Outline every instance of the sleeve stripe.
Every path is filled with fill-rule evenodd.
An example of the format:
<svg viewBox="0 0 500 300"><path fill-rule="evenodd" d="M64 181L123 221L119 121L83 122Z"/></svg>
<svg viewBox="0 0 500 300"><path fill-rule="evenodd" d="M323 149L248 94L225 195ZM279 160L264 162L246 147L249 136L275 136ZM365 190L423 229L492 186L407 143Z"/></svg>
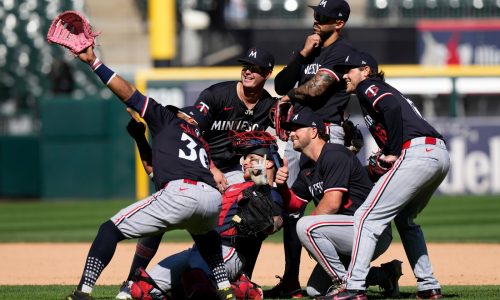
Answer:
<svg viewBox="0 0 500 300"><path fill-rule="evenodd" d="M378 111L375 107L377 105L378 101L382 99L384 97L390 95L392 95L392 93L388 93L390 92L386 93L385 93L381 95L377 98L374 100L373 105L374 109L376 109Z"/></svg>
<svg viewBox="0 0 500 300"><path fill-rule="evenodd" d="M144 105L141 111L141 117L144 117L145 112L147 107L149 103L149 96L147 97L146 98L144 102Z"/></svg>
<svg viewBox="0 0 500 300"><path fill-rule="evenodd" d="M335 188L330 188L324 191L324 195L325 194L329 192L336 191L347 192L348 190L347 188L337 187Z"/></svg>
<svg viewBox="0 0 500 300"><path fill-rule="evenodd" d="M301 198L297 196L296 197L296 198L303 202L308 203L308 200Z"/></svg>
<svg viewBox="0 0 500 300"><path fill-rule="evenodd" d="M117 74L115 73L112 74L112 75L106 83L106 85L110 85L108 84L111 82L113 78L115 78Z"/></svg>
<svg viewBox="0 0 500 300"><path fill-rule="evenodd" d="M318 72L323 71L327 72L328 73L334 77L335 77L335 79L338 83L340 80L336 73L328 69L324 68L320 68L318 71Z"/></svg>

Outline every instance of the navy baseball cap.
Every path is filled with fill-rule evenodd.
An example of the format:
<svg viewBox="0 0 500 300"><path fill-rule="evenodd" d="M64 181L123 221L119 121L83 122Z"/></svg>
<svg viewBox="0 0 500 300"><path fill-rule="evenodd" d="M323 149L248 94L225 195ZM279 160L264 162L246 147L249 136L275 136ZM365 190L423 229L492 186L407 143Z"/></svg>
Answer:
<svg viewBox="0 0 500 300"><path fill-rule="evenodd" d="M342 20L346 23L348 19L350 14L350 7L346 0L321 0L317 6L313 6L309 5L309 7L313 9L316 13L322 15L335 19Z"/></svg>
<svg viewBox="0 0 500 300"><path fill-rule="evenodd" d="M309 127L316 127L319 133L325 133L326 131L324 123L322 119L314 112L308 107L305 107L290 117L290 121L282 123L281 126L284 129L290 131L300 128Z"/></svg>
<svg viewBox="0 0 500 300"><path fill-rule="evenodd" d="M375 58L371 55L365 52L354 52L347 56L344 63L338 64L334 66L334 69L342 73L346 73L349 70L354 68L359 67L369 66L374 73L378 73L378 63Z"/></svg>
<svg viewBox="0 0 500 300"><path fill-rule="evenodd" d="M259 67L272 70L274 66L275 60L273 55L265 49L257 47L254 47L249 49L244 57L238 59L237 61L244 64L249 64L259 66Z"/></svg>
<svg viewBox="0 0 500 300"><path fill-rule="evenodd" d="M199 127L201 131L205 131L208 130L210 126L206 117L203 113L203 112L194 106L188 106L181 109L179 110L181 111L188 115L195 120Z"/></svg>

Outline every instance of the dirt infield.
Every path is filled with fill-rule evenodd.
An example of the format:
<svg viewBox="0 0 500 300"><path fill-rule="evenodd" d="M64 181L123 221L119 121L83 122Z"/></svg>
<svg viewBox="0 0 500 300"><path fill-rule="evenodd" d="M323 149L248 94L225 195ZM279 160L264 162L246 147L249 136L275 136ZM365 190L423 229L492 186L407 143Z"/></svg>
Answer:
<svg viewBox="0 0 500 300"><path fill-rule="evenodd" d="M36 285L59 284L74 285L78 283L82 270L85 258L89 248L89 244L80 243L76 244L20 244L0 244L0 261L4 271L0 273L0 285ZM500 285L500 260L497 256L500 252L500 244L428 244L429 251L436 276L443 285ZM274 285L277 281L273 275L282 275L284 267L283 248L281 244L265 243L257 262L253 280L262 285ZM97 284L120 284L125 278L128 271L135 248L135 244L123 243L118 245L114 258L99 280ZM415 282L401 244L392 244L388 252L373 263L376 265L397 258L403 261L403 275L399 283L404 286L414 286ZM173 244L163 243L152 263L158 262L161 258L189 247L192 244ZM307 279L315 264L313 260L303 251L300 278L302 286L306 284Z"/></svg>

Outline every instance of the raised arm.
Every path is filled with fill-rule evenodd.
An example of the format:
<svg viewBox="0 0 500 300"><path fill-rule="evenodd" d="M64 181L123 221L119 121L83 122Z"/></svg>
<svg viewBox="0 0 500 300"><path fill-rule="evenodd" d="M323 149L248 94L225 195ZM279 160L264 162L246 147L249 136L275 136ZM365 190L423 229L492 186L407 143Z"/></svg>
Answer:
<svg viewBox="0 0 500 300"><path fill-rule="evenodd" d="M86 49L85 51L78 54L79 59L83 62L89 65L96 74L108 87L108 88L124 102L128 101L135 92L136 88L129 82L118 75L101 62L96 56L92 46Z"/></svg>

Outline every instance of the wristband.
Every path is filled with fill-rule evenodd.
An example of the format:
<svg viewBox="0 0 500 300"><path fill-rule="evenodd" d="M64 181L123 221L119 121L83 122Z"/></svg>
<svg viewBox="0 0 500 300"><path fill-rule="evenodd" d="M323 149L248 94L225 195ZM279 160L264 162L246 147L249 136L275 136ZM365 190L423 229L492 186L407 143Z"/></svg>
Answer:
<svg viewBox="0 0 500 300"><path fill-rule="evenodd" d="M108 85L111 81L116 75L116 73L110 69L97 58L94 61L91 66L92 69L101 80L104 84Z"/></svg>

